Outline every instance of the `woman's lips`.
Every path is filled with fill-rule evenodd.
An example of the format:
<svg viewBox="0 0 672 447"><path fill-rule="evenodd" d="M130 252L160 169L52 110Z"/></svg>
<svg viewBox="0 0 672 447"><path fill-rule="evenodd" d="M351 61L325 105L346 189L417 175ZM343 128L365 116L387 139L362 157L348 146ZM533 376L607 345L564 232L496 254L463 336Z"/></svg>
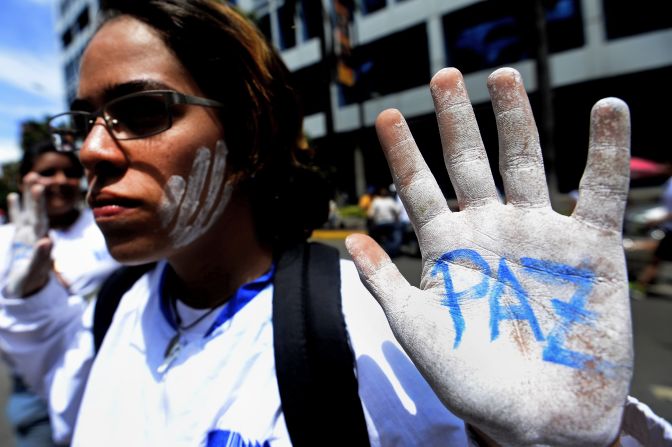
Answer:
<svg viewBox="0 0 672 447"><path fill-rule="evenodd" d="M118 205L106 205L104 206L97 206L92 209L94 217L98 220L100 219L107 218L115 217L126 212L129 208Z"/></svg>
<svg viewBox="0 0 672 447"><path fill-rule="evenodd" d="M102 196L89 201L94 216L97 220L113 218L129 212L133 209L139 207L140 201L120 197Z"/></svg>

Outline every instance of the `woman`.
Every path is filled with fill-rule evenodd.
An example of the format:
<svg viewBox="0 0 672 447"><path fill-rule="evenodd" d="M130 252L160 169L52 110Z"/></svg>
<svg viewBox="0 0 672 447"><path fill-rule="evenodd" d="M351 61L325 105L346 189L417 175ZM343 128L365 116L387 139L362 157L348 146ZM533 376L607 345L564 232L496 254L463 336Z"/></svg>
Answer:
<svg viewBox="0 0 672 447"><path fill-rule="evenodd" d="M71 135L61 131L63 149L81 140L80 155L90 185L87 200L115 259L129 264L160 260L158 267L139 280L122 301L89 374L73 445L200 445L241 438L251 443L286 445L290 442L282 415L273 363L270 285L248 302L241 302L236 293L245 283L268 280L276 252L304 238L327 210L296 206L313 214L305 215L292 211L294 201L305 204L306 191L315 191L310 172L299 167L301 118L294 93L287 84L288 71L257 30L231 8L206 1L120 2L118 11L111 10L82 57L80 87L72 111L103 111L86 133ZM369 415L371 441L388 443L414 440L451 439L463 444L462 423L445 410L406 359L389 366L381 347L393 339L372 299L363 308L356 301L366 293L350 263L343 281L344 309L358 357L367 362L376 359L362 392ZM416 417L403 404L401 387L389 396L375 390L386 382L412 386L407 392L425 406ZM79 327L66 331L48 330L41 336L56 341L63 331L76 342L69 355L80 355L88 341ZM31 378L39 381L45 368L34 351L26 368L37 372ZM19 305L39 301L49 290L58 293L59 285L51 279L42 291ZM43 387L55 387L64 369L52 366ZM62 318L51 314L38 321L53 329ZM82 378L92 362L90 350L86 361L75 372ZM177 334L181 349L178 355L167 355ZM52 126L58 129L64 118L76 121L81 114L52 119ZM222 323L217 320L229 308L238 309ZM56 349L47 342L42 350ZM179 103L165 109L166 101ZM172 93L146 93L158 90Z"/></svg>
<svg viewBox="0 0 672 447"><path fill-rule="evenodd" d="M45 228L53 244L51 255L53 259L53 271L59 283L71 293L85 297L93 295L105 277L119 265L108 254L103 236L94 221L92 213L82 205L81 179L84 173L83 168L74 154L58 152L50 141L36 145L26 150L19 166L22 190L26 195L35 184L44 189L43 207ZM43 446L52 444L52 434L47 406L41 398L29 391L19 376L14 374L14 389L9 399L7 413L14 430L17 446ZM5 276L12 262L12 244L16 229L13 224L0 226L0 276ZM54 423L55 439L63 438L62 425L56 416Z"/></svg>
<svg viewBox="0 0 672 447"><path fill-rule="evenodd" d="M52 278L28 300L4 299L6 321L29 323L33 331L21 339L14 337L12 354L38 382L46 373L45 387L87 382L73 440L73 445L290 445L278 392L273 354L271 298L275 260L285 247L305 239L317 217L284 212L282 223L268 218L292 203L292 191L311 191L310 175L298 165L301 118L283 64L256 29L229 7L212 1L108 1L108 16L83 54L78 95L70 113L52 120L53 131L79 148L91 188L87 199L114 258L126 263L159 262L124 295L95 361L84 315L79 326L60 327L61 315L53 310L31 315L25 308L45 305L45 293L60 294L50 307L66 306L68 296ZM484 442L522 443L607 444L617 437L631 364L627 313L618 293L601 283L595 287L600 304L610 292L617 298L606 332L590 335L595 344L581 349L604 354L616 365L607 378L597 367L581 369L559 363L562 352L542 359L540 346L555 324L569 318L542 308L531 334L533 306L495 307L500 340L485 340L472 330L487 327L487 311L471 314L486 301L477 301L457 317L461 299L452 287L449 257L459 246L481 243L468 251L479 269L458 273L454 285L474 284L473 271L484 273L472 298L491 289L500 295L514 288L513 272L501 276L493 287L477 249L509 256L535 248L533 256L576 262L580 249L558 255L527 232L537 214L546 216L541 228L556 238L574 236L543 204L541 158L509 192L524 208L494 206L494 182L486 176L484 151L475 157L476 178L459 171L463 204L478 214L473 222L468 211L454 214L464 221L456 227L398 112L387 111L378 120L378 130L400 191L418 230L425 263L423 292L406 285L380 248L363 236L347 240L364 282L385 307L396 332L443 402L468 420ZM351 263L342 262L340 280L346 326L354 355L369 441L373 445L464 445L462 423L443 407L394 340L383 314L363 287ZM456 98L468 105L460 75L448 70L436 76L433 89L444 130L454 129L445 144L476 152L477 128L465 108L443 108ZM624 106L611 102L599 109L618 139L607 143L603 132L597 141L600 148L620 147L626 131ZM525 98L522 85L511 70L494 75L497 101ZM530 289L534 307L565 287L551 268L551 279ZM578 238L591 238L591 252L600 247L615 255L616 238L585 226ZM502 136L534 134L528 104L515 131ZM414 296L428 302L432 311L416 313L417 302L394 307L394 300ZM46 242L36 236L31 254L39 262ZM530 187L536 195L532 210L524 199ZM455 117L467 123L456 131L447 121ZM511 364L487 365L491 359L502 359L505 352ZM60 360L75 356L83 362L60 366ZM614 282L622 281L620 265L614 264ZM29 342L30 336L50 340L42 346ZM538 146L516 145L536 153ZM579 333L594 329L577 324ZM621 159L609 163L621 170Z"/></svg>

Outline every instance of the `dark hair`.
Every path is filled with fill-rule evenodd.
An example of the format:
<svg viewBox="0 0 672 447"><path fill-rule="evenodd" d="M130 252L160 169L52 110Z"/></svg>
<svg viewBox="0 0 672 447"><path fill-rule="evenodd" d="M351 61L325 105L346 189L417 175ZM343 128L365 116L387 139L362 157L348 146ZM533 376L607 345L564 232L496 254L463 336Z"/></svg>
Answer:
<svg viewBox="0 0 672 447"><path fill-rule="evenodd" d="M19 173L21 179L30 172L32 171L35 164L40 156L46 153L55 152L68 158L72 162L73 168L77 169L79 178L84 176L84 170L79 160L75 154L70 152L58 152L50 140L46 141L42 141L37 143L25 150L19 166Z"/></svg>
<svg viewBox="0 0 672 447"><path fill-rule="evenodd" d="M220 119L225 129L225 138L229 151L227 163L240 177L239 189L249 194L258 235L261 241L277 247L288 245L306 238L314 228L325 221L328 213L328 191L315 171L301 164L303 135L302 130L302 112L297 96L290 83L290 73L278 54L253 23L229 5L212 0L108 0L102 2L104 14L102 24L121 15L130 16L154 28L186 69L206 96L229 105L220 111ZM278 213L283 216L282 222L278 222Z"/></svg>

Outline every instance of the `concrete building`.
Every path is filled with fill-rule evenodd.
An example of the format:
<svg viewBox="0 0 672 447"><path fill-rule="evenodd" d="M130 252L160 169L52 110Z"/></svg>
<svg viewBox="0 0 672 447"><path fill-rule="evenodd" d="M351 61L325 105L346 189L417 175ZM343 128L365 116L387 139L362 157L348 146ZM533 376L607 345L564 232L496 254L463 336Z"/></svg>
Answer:
<svg viewBox="0 0 672 447"><path fill-rule="evenodd" d="M75 97L78 80L79 62L83 51L94 30L95 18L99 9L99 0L59 0L58 5L58 18L56 24L56 29L61 41L61 55L64 73L66 92L68 103Z"/></svg>
<svg viewBox="0 0 672 447"><path fill-rule="evenodd" d="M387 107L399 108L406 117L425 156L449 196L452 192L443 164L428 83L434 73L445 66L455 66L463 72L493 168L497 172L497 146L495 125L485 85L488 74L501 65L513 66L522 73L536 113L537 105L534 50L536 44L526 1L443 0L238 0L230 2L255 18L260 28L280 50L293 75L304 103L306 133L317 150L318 161L332 170L335 185L353 199L368 184L390 184L390 176L372 127L377 114ZM662 1L644 0L634 3L618 0L557 0L548 2L546 13L551 82L555 115L555 160L560 192L576 188L585 162L590 108L599 97L621 96L631 107L633 123L633 154L660 160L672 160L664 130L668 120L659 110L672 99L665 82L672 78L672 19ZM64 45L64 62L69 95L74 91L76 66L83 45L91 33L90 18L97 10L96 0L61 0L60 31Z"/></svg>

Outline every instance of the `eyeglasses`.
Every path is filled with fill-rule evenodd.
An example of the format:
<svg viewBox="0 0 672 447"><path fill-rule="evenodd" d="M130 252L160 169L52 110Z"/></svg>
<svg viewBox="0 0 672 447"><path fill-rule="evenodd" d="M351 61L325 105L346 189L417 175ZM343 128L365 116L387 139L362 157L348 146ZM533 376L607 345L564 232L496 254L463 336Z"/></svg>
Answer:
<svg viewBox="0 0 672 447"><path fill-rule="evenodd" d="M224 104L214 100L188 95L169 90L148 90L127 95L117 98L105 104L102 108L95 112L73 111L62 113L49 118L49 131L56 149L63 152L70 152L79 151L84 141L90 132L98 117L102 117L106 127L116 140L128 140L146 138L160 133L170 128L173 123L173 105L193 105L222 108Z"/></svg>

